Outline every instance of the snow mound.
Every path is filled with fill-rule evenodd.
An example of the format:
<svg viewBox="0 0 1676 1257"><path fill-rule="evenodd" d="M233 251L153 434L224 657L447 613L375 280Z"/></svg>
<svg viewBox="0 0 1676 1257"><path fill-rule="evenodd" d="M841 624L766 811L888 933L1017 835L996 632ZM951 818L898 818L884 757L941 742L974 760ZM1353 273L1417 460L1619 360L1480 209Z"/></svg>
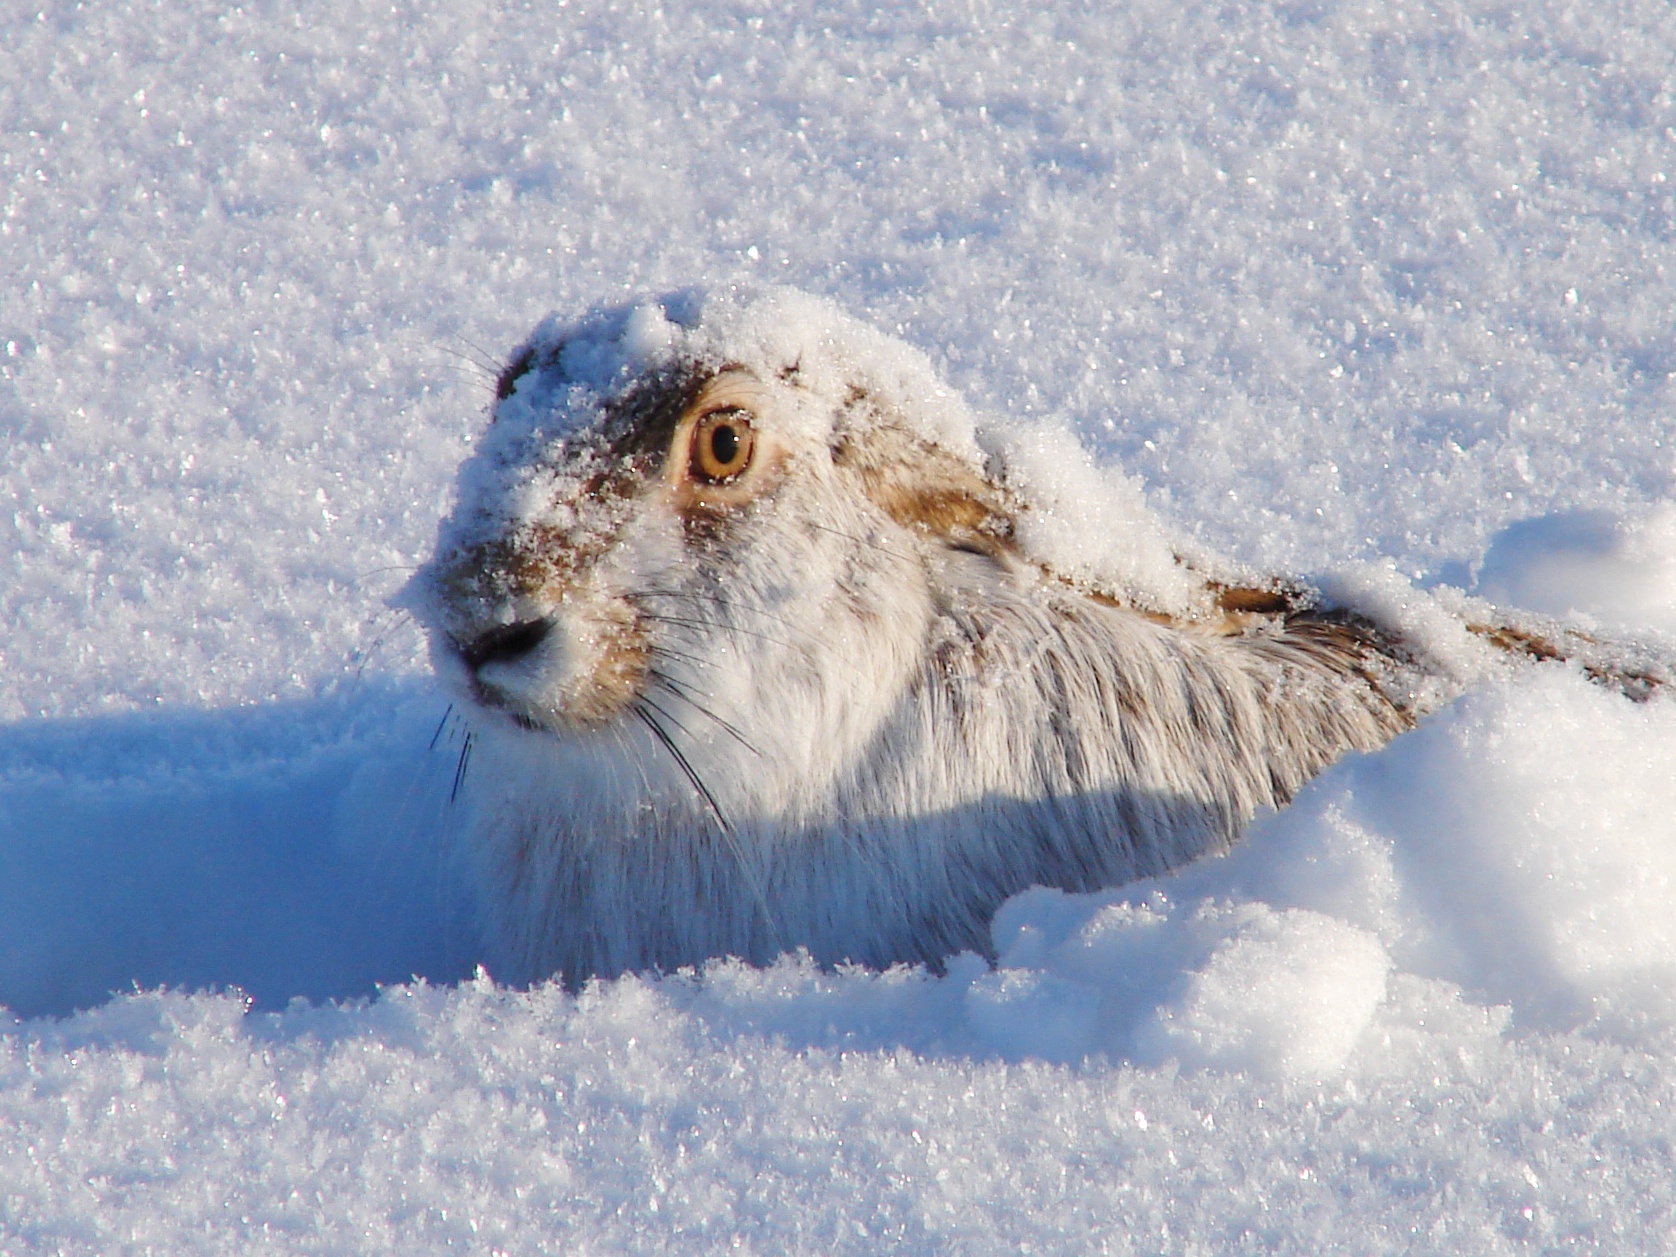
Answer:
<svg viewBox="0 0 1676 1257"><path fill-rule="evenodd" d="M1676 1008L1666 991L1676 990L1676 704L1664 697L1639 705L1598 689L1569 668L1551 664L1477 691L1376 755L1346 760L1307 788L1287 812L1256 825L1248 842L1225 859L1203 863L1158 892L1187 905L1207 895L1325 913L1378 939L1401 971L1455 983L1480 1003L1510 1005L1517 1024L1554 1029L1640 1017L1650 1025L1670 1025Z"/></svg>
<svg viewBox="0 0 1676 1257"><path fill-rule="evenodd" d="M1475 592L1492 601L1510 603L1550 615L1590 621L1616 628L1651 628L1676 636L1676 504L1664 504L1634 517L1607 510L1562 511L1509 524L1494 537L1480 567Z"/></svg>
<svg viewBox="0 0 1676 1257"><path fill-rule="evenodd" d="M1009 937L996 973L976 983L968 1004L981 1037L1010 1055L1074 1060L1094 1052L1156 1065L1173 1060L1187 1066L1311 1081L1338 1075L1385 995L1389 956L1372 934L1320 913L1206 899L1184 910L1161 896L1142 903L1037 890L1011 900L996 921L997 941Z"/></svg>

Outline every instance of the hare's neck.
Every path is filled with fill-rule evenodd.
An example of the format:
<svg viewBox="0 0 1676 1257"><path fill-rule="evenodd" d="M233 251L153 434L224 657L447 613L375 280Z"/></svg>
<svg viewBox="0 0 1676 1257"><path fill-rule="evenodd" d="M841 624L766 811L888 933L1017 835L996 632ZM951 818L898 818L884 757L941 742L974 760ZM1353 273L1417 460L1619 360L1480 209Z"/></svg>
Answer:
<svg viewBox="0 0 1676 1257"><path fill-rule="evenodd" d="M840 810L910 816L1005 809L1007 800L1058 800L1127 839L1124 875L1156 871L1228 842L1256 808L1281 804L1302 782L1348 750L1379 746L1403 726L1403 718L1366 675L1367 641L1336 642L1285 630L1262 636L1221 636L1166 625L976 564L952 569L959 579L982 588L950 587L934 626L926 664L848 786Z"/></svg>

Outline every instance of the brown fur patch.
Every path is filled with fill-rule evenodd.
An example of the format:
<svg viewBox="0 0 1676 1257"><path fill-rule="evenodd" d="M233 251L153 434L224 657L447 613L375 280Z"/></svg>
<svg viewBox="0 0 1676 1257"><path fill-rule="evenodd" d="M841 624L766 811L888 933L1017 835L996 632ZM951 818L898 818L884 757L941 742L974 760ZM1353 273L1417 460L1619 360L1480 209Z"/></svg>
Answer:
<svg viewBox="0 0 1676 1257"><path fill-rule="evenodd" d="M566 716L582 725L604 724L622 714L640 693L645 683L650 657L650 648L644 628L629 606L620 603L611 605L601 632L598 655L584 691L577 694L566 710Z"/></svg>
<svg viewBox="0 0 1676 1257"><path fill-rule="evenodd" d="M1258 587L1230 586L1210 580L1205 586L1212 596L1212 606L1222 614L1217 618L1193 622L1197 629L1230 636L1241 634L1283 621L1289 623L1293 617L1307 615L1316 600L1309 590L1279 583Z"/></svg>
<svg viewBox="0 0 1676 1257"><path fill-rule="evenodd" d="M1069 587L1082 597L1102 607L1124 611L1155 623L1178 629L1184 627L1184 621L1166 613L1133 606L1106 591L1086 586L1079 582L1047 569L1043 569L1054 579Z"/></svg>
<svg viewBox="0 0 1676 1257"><path fill-rule="evenodd" d="M896 523L941 537L954 547L997 556L1012 551L1013 520L1002 491L951 454L888 422L878 421L847 430L832 447L834 465L855 475L868 499Z"/></svg>
<svg viewBox="0 0 1676 1257"><path fill-rule="evenodd" d="M1466 629L1506 653L1525 656L1539 662L1578 659L1586 676L1594 683L1618 690L1633 701L1643 702L1673 686L1672 678L1667 671L1636 667L1627 667L1587 657L1597 640L1588 634L1577 630L1564 630L1559 644L1536 633L1506 626L1468 622Z"/></svg>
<svg viewBox="0 0 1676 1257"><path fill-rule="evenodd" d="M1349 680L1354 680L1385 701L1398 728L1412 728L1416 715L1381 682L1390 676L1390 669L1408 656L1402 643L1370 621L1345 610L1323 611L1309 610L1285 618L1284 627L1269 647L1308 656L1318 667Z"/></svg>
<svg viewBox="0 0 1676 1257"><path fill-rule="evenodd" d="M1099 605L1125 610L1148 620L1171 628L1227 636L1235 635L1278 622L1286 617L1303 613L1311 604L1312 598L1307 591L1277 584L1266 587L1234 587L1211 581L1205 582L1214 609L1222 614L1209 617L1191 614L1180 616L1131 605L1104 591L1084 587L1079 583L1054 574L1057 578L1074 587L1083 596Z"/></svg>
<svg viewBox="0 0 1676 1257"><path fill-rule="evenodd" d="M1211 582L1209 586L1218 609L1229 613L1259 615L1292 614L1303 610L1311 600L1305 591L1274 585L1262 587L1234 587Z"/></svg>
<svg viewBox="0 0 1676 1257"><path fill-rule="evenodd" d="M638 464L651 475L663 467L678 428L716 377L710 372L690 367L680 372L670 372L644 381L608 404L607 431L611 453L621 459Z"/></svg>
<svg viewBox="0 0 1676 1257"><path fill-rule="evenodd" d="M1546 661L1562 659L1567 657L1558 647L1539 635L1505 626L1470 623L1466 625L1468 631L1482 637L1492 645L1506 653L1523 654L1535 660Z"/></svg>

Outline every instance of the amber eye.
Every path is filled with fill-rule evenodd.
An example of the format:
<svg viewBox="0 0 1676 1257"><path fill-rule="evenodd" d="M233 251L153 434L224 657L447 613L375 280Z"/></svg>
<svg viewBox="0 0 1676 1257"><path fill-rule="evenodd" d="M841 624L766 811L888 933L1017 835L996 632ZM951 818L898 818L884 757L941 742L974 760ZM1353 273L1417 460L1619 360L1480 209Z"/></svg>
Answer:
<svg viewBox="0 0 1676 1257"><path fill-rule="evenodd" d="M726 483L742 474L750 464L754 445L754 433L746 412L739 409L723 409L704 415L694 428L690 460L690 472L694 479L714 484Z"/></svg>

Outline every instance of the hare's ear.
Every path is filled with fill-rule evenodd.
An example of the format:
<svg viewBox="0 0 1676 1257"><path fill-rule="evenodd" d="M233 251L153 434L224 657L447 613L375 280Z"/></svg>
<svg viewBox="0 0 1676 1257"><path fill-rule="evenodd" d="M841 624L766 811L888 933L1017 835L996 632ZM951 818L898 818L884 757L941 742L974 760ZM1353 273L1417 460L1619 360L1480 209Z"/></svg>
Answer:
<svg viewBox="0 0 1676 1257"><path fill-rule="evenodd" d="M1005 493L949 452L882 418L841 431L832 447L833 465L854 476L863 494L896 523L938 536L954 547L998 556L1011 551L1014 522Z"/></svg>
<svg viewBox="0 0 1676 1257"><path fill-rule="evenodd" d="M495 398L497 402L507 400L516 390L518 381L536 365L538 356L534 344L526 342L512 356L498 374L495 389Z"/></svg>

